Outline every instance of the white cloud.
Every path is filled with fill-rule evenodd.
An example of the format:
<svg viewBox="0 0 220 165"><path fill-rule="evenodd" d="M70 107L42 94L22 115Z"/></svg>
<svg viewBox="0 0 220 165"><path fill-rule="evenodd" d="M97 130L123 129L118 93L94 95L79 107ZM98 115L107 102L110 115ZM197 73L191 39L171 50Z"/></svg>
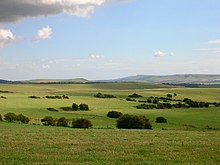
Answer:
<svg viewBox="0 0 220 165"><path fill-rule="evenodd" d="M101 55L91 55L91 58L94 59L102 59L106 57L102 55Z"/></svg>
<svg viewBox="0 0 220 165"><path fill-rule="evenodd" d="M220 44L220 39L216 39L218 40L211 40L207 42L210 44Z"/></svg>
<svg viewBox="0 0 220 165"><path fill-rule="evenodd" d="M39 41L40 40L50 39L52 35L52 29L48 26L46 27L41 28L43 29L38 30L36 39Z"/></svg>
<svg viewBox="0 0 220 165"><path fill-rule="evenodd" d="M49 69L51 67L49 65L45 64L44 63L41 67L44 69Z"/></svg>
<svg viewBox="0 0 220 165"><path fill-rule="evenodd" d="M167 55L167 53L165 53L159 50L160 51L156 51L154 54L155 57L162 57Z"/></svg>
<svg viewBox="0 0 220 165"><path fill-rule="evenodd" d="M0 3L0 22L3 23L12 22L16 22L26 18L30 18L43 17L53 15L58 15L64 13L77 16L83 17L87 17L95 11L96 7L100 6L108 2L114 1L119 2L121 1L119 0L21 0L23 1L15 0L1 0Z"/></svg>
<svg viewBox="0 0 220 165"><path fill-rule="evenodd" d="M0 29L0 48L2 48L6 45L14 41L16 38L12 32L10 30L6 29Z"/></svg>

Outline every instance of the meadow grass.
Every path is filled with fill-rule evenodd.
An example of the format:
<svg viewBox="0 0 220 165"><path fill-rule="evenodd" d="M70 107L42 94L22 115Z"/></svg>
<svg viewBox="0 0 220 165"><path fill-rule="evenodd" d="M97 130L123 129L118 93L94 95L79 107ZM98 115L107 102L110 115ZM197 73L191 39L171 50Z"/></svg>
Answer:
<svg viewBox="0 0 220 165"><path fill-rule="evenodd" d="M156 85L155 86L135 83L132 88L132 83L101 83L97 84L20 84L0 85L0 90L7 90L14 93L0 93L0 95L8 97L5 99L0 99L0 114L3 115L8 112L21 113L27 116L31 119L30 124L26 125L15 123L0 122L0 164L220 164L219 154L220 114L220 108L212 107L208 108L170 109L165 109L161 110L155 109L150 110L136 109L135 106L141 103L126 101L127 96L133 93L137 93L143 95L144 99L150 96L164 97L168 93L177 93L176 99L182 99L186 97L199 101L220 102L220 88L166 88ZM153 130L120 130L116 129L116 119L107 118L106 114L113 110L119 111L125 114L143 115L150 119L153 126ZM53 116L54 118L65 117L69 119L76 118L86 118L91 120L93 124L93 129L84 130L68 128L42 126L40 120L46 116ZM70 112L62 111L58 108L65 106L71 106L73 102L78 104L85 103L89 105L91 111L78 111ZM116 95L118 98L106 99L102 99L93 97L93 95L99 92ZM71 99L50 99L42 98L48 95L64 95L68 95ZM154 122L157 116L164 116L168 121L168 123L160 124ZM59 112L52 112L47 110L48 107L59 109ZM40 96L42 99L31 99L27 97L33 95Z"/></svg>
<svg viewBox="0 0 220 165"><path fill-rule="evenodd" d="M0 148L1 152L0 157L0 164L11 164L15 165L26 164L219 164L220 160L219 156L220 152L219 148L220 146L219 141L220 131L196 131L166 130L162 131L148 130L129 130L107 129L90 129L84 130L68 128L52 127L27 125L23 125L11 123L1 123L0 132Z"/></svg>

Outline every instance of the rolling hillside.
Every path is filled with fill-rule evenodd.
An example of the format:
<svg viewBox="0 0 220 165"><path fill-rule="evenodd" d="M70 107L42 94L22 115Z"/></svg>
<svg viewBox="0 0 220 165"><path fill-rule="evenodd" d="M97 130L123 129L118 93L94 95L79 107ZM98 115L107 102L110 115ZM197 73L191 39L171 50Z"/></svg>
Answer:
<svg viewBox="0 0 220 165"><path fill-rule="evenodd" d="M162 83L181 84L185 83L192 84L220 84L220 75L214 75L196 74L184 74L182 75L164 75L160 76L150 75L141 75L131 76L114 80L114 81L119 82L138 82L155 83Z"/></svg>

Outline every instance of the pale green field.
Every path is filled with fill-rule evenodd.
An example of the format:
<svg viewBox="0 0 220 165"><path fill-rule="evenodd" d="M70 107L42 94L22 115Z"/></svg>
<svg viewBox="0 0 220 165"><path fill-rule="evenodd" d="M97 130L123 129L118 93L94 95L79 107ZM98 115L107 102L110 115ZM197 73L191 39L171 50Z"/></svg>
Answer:
<svg viewBox="0 0 220 165"><path fill-rule="evenodd" d="M169 88L159 85L151 85L139 83L121 83L117 84L111 83L105 84L73 84L39 85L35 84L15 85L0 85L0 91L7 90L15 93L0 93L0 96L6 96L8 99L0 99L0 114L3 115L8 112L21 113L29 117L31 120L30 124L26 125L15 123L0 122L0 164L102 164L220 164L220 130L220 108L212 107L208 108L204 108L149 110L137 109L133 107L141 103L125 101L126 97L135 92L145 97L154 96L164 96L168 93L177 93L176 99L182 99L186 97L199 101L220 102L220 88L211 89L189 88ZM114 110L129 114L144 115L152 121L153 130L120 130L116 129L116 119L111 119L106 117L107 112ZM86 118L91 120L93 124L93 129L83 130L70 128L54 127L50 127L39 125L32 125L32 123L41 124L39 120L48 115L52 116L56 118L65 117L69 119L76 118ZM66 111L52 112L45 109L49 107L58 108L64 106L71 106L74 101L76 104L85 103L90 106L90 111L64 112ZM68 95L70 99L54 100L42 98L40 99L31 99L27 97L33 95L42 97L49 95L61 95L63 94ZM116 95L118 98L108 99L102 99L93 97L93 95L99 92ZM155 118L159 116L163 116L167 118L168 124L155 124Z"/></svg>

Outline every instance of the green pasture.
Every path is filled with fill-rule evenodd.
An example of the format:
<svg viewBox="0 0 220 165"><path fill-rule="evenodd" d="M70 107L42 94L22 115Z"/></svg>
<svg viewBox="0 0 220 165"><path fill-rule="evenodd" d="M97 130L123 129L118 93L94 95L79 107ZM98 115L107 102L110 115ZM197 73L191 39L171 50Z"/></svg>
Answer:
<svg viewBox="0 0 220 165"><path fill-rule="evenodd" d="M219 139L220 135L220 108L212 106L208 108L168 109L154 109L150 110L136 109L135 106L141 104L137 102L129 102L125 100L128 95L135 93L141 94L145 98L152 96L161 97L165 97L169 93L177 93L176 99L182 99L186 97L197 101L220 102L220 88L172 88L168 86L139 83L99 83L95 84L6 84L0 85L0 91L10 91L14 93L0 93L0 96L4 96L8 99L0 99L0 113L2 116L8 112L21 113L27 116L31 119L30 124L26 124L0 122L0 164L96 164L182 164L220 164L220 143ZM112 110L119 111L125 114L143 115L150 119L153 126L153 130L122 130L116 129L116 120L106 117L107 113ZM93 129L87 129L83 130L70 128L43 126L40 121L44 116L52 116L55 118L65 117L69 119L76 118L86 118L91 120L93 124ZM78 104L85 103L89 105L91 111L62 111L58 108L65 106L71 106L73 102ZM96 98L92 96L98 92L115 95L118 98ZM68 95L70 99L50 99L42 98L47 95L64 95ZM157 116L164 116L169 122L165 124L158 124L154 122ZM27 97L32 95L39 96L42 99L32 99ZM52 112L47 110L48 107L58 109L58 112Z"/></svg>

